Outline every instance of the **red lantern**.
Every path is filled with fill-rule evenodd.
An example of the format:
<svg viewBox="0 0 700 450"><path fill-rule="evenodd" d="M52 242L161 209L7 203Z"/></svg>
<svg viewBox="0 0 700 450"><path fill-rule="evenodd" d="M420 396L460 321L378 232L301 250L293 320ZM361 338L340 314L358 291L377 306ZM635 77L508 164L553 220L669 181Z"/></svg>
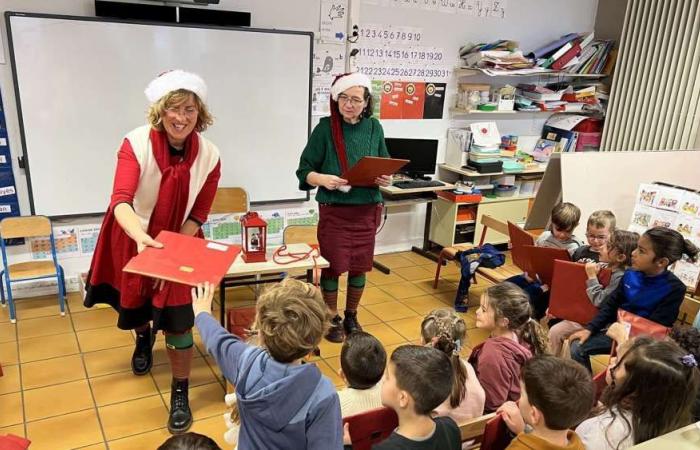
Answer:
<svg viewBox="0 0 700 450"><path fill-rule="evenodd" d="M266 246L267 242L266 235L267 223L255 212L249 212L240 219L242 238L242 258L246 263L259 262L266 262Z"/></svg>

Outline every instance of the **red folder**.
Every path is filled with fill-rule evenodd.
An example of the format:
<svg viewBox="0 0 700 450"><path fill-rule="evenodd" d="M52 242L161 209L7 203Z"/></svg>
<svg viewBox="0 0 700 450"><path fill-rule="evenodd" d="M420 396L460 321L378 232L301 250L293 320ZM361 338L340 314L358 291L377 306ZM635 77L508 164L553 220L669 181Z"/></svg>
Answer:
<svg viewBox="0 0 700 450"><path fill-rule="evenodd" d="M670 333L670 328L622 309L618 309L618 322L622 323L629 331L629 337L632 338L641 335L645 335L657 340L662 340Z"/></svg>
<svg viewBox="0 0 700 450"><path fill-rule="evenodd" d="M551 69L556 71L560 70L570 61L575 57L579 55L581 51L580 42L576 42L572 47L572 48L567 51L558 59L552 64Z"/></svg>
<svg viewBox="0 0 700 450"><path fill-rule="evenodd" d="M586 292L586 284L587 276L584 264L567 261L557 260L554 263L550 294L549 313L555 317L562 319L572 321L584 325L590 322L599 311L591 302Z"/></svg>
<svg viewBox="0 0 700 450"><path fill-rule="evenodd" d="M505 450L511 443L511 437L504 419L499 413L492 419L487 422L485 426L480 447L481 449L500 450Z"/></svg>
<svg viewBox="0 0 700 450"><path fill-rule="evenodd" d="M552 285L552 280L555 260L559 260L570 261L570 255L567 250L558 248L542 247L538 247L525 244L524 249L531 271L530 276L534 277L536 274L542 284Z"/></svg>
<svg viewBox="0 0 700 450"><path fill-rule="evenodd" d="M382 158L378 157L363 157L360 161L347 171L340 176L348 181L351 186L367 187L376 186L375 179L382 175L392 175L411 161L403 159Z"/></svg>
<svg viewBox="0 0 700 450"><path fill-rule="evenodd" d="M508 223L509 237L511 244L511 255L514 264L522 270L526 272L530 272L531 268L529 265L529 260L524 251L523 247L527 245L532 246L534 245L534 237L526 231L517 225L509 221Z"/></svg>
<svg viewBox="0 0 700 450"><path fill-rule="evenodd" d="M148 247L129 261L123 270L127 272L134 273L150 277L193 286L207 281L213 284L218 284L230 267L241 250L240 246L223 244L177 233L162 230L155 239L165 246L161 249Z"/></svg>

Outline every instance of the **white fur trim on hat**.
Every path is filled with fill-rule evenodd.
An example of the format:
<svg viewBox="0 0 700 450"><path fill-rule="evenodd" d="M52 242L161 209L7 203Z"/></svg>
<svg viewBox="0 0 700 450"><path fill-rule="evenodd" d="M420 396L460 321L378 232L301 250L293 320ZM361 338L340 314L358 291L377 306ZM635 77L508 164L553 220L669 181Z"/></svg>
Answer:
<svg viewBox="0 0 700 450"><path fill-rule="evenodd" d="M153 79L146 88L144 92L149 102L154 103L170 92L181 89L190 91L196 94L202 102L206 103L207 95L207 86L203 79L198 75L178 69L166 72Z"/></svg>
<svg viewBox="0 0 700 450"><path fill-rule="evenodd" d="M357 86L364 87L371 90L371 81L366 75L358 72L354 72L337 79L335 83L332 85L330 89L332 100L337 101L339 94L352 87Z"/></svg>

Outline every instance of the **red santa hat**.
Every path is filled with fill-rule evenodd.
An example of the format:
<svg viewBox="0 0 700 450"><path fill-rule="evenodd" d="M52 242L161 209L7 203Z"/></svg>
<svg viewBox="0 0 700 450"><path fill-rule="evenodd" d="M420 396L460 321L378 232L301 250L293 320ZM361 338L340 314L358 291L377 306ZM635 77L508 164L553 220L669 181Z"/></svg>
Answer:
<svg viewBox="0 0 700 450"><path fill-rule="evenodd" d="M157 77L151 81L144 91L149 102L154 103L170 92L182 89L190 91L197 95L202 102L206 103L207 97L207 87L205 82L199 75L181 70L172 70L162 73Z"/></svg>
<svg viewBox="0 0 700 450"><path fill-rule="evenodd" d="M346 150L342 128L342 122L337 101L339 94L352 87L359 86L371 89L371 80L365 75L358 72L353 72L340 75L336 77L331 86L331 98L330 102L331 118L331 126L332 136L340 165L341 172L345 172L349 169Z"/></svg>

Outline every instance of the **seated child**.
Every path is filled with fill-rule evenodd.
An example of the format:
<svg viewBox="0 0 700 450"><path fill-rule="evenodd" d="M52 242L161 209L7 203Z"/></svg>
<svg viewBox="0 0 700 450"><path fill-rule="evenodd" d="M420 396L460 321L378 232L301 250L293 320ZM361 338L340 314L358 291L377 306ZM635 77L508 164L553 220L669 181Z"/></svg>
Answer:
<svg viewBox="0 0 700 450"><path fill-rule="evenodd" d="M677 231L662 227L656 227L648 230L641 236L631 258L632 268L626 271L618 288L608 296L597 315L585 328L571 335L571 357L591 370L590 355L610 353L612 341L605 333L605 329L617 320L618 309L622 309L668 327L672 326L678 316L679 309L685 295L686 285L668 270L669 266L682 258L684 254L693 262L698 252L697 248Z"/></svg>
<svg viewBox="0 0 700 450"><path fill-rule="evenodd" d="M691 326L674 326L674 327L669 337L674 341L685 351L690 354L692 354L696 361L700 362L700 330ZM695 400L692 410L692 422L696 422L700 421L700 391Z"/></svg>
<svg viewBox="0 0 700 450"><path fill-rule="evenodd" d="M636 247L640 236L636 233L622 230L615 230L610 239L600 253L600 262L605 263L611 272L610 281L604 289L597 278L601 267L594 263L586 263L586 270L588 277L586 284L586 292L591 303L599 308L606 298L617 289L626 269L630 266L632 253ZM549 338L552 352L555 356L560 354L564 340L573 333L583 329L583 325L567 320L563 320L550 327Z"/></svg>
<svg viewBox="0 0 700 450"><path fill-rule="evenodd" d="M339 374L348 387L338 392L342 417L349 416L382 406L381 401L381 386L379 382L383 375L387 359L385 350L380 341L370 334L363 331L358 331L348 335L342 347L340 357L341 367Z"/></svg>
<svg viewBox="0 0 700 450"><path fill-rule="evenodd" d="M157 450L222 450L215 441L207 436L193 432L188 432L182 434L174 435L169 438L159 446Z"/></svg>
<svg viewBox="0 0 700 450"><path fill-rule="evenodd" d="M431 347L412 345L404 345L397 348L392 354L382 382L381 397L383 405L394 410L398 416L399 426L387 439L372 447L376 450L410 449L433 450L457 450L461 448L461 435L456 423L449 417L431 418L431 412L447 398L452 388L453 376L449 360L445 354ZM346 450L351 448L347 424L345 430L345 438Z"/></svg>
<svg viewBox="0 0 700 450"><path fill-rule="evenodd" d="M584 450L584 446L578 436L571 429L587 417L595 401L594 387L590 374L575 362L547 355L533 357L523 365L521 376L521 395L518 404L510 401L498 409L509 429L518 435L506 449L513 450L527 450L531 449L546 450L564 449L569 450ZM530 433L525 433L525 423L533 429Z"/></svg>
<svg viewBox="0 0 700 450"><path fill-rule="evenodd" d="M541 234L535 242L535 246L567 249L571 255L581 244L573 235L574 229L578 226L580 218L580 209L571 203L559 203L551 210L550 229ZM505 281L513 283L525 290L529 297L533 312L533 317L538 320L545 316L549 301L548 286L542 284L534 278L535 274L524 273L510 278Z"/></svg>
<svg viewBox="0 0 700 450"><path fill-rule="evenodd" d="M208 351L216 361L226 379L236 386L237 407L240 418L239 448L252 449L281 449L296 448L319 449L342 449L342 431L339 401L334 385L314 364L301 364L302 360L315 350L329 325L329 313L319 291L313 285L293 279L286 279L268 288L257 300L254 328L258 335L259 346L250 345L225 330L210 314L214 288L208 284L198 286L192 293L195 324Z"/></svg>
<svg viewBox="0 0 700 450"><path fill-rule="evenodd" d="M600 253L605 250L605 246L615 229L616 223L616 219L613 213L607 210L599 210L592 213L589 217L587 223L586 236L588 245L582 245L575 250L572 255L572 261L583 263L595 263L599 262Z"/></svg>
<svg viewBox="0 0 700 450"><path fill-rule="evenodd" d="M687 425L691 422L691 410L700 385L700 373L697 368L697 360L672 341L656 341L646 338L637 338L628 349L610 370L612 384L606 388L601 398L602 406L596 410L593 417L582 422L575 430L588 450L622 450L662 435Z"/></svg>
<svg viewBox="0 0 700 450"><path fill-rule="evenodd" d="M431 346L445 353L450 359L454 376L454 381L450 395L434 412L438 416L449 416L458 423L462 423L470 419L483 415L485 400L485 393L471 365L460 357L461 348L467 344L467 326L463 319L450 308L442 308L431 311L423 320L421 326L421 335L423 344Z"/></svg>
<svg viewBox="0 0 700 450"><path fill-rule="evenodd" d="M531 310L527 295L522 289L509 282L503 282L488 288L482 295L479 308L476 313L476 327L490 331L490 337L473 349L468 362L473 365L477 376L486 394L484 414L492 413L506 401L516 401L520 396L520 385L519 378L522 365L535 354L542 354L548 351L547 335L537 321L531 318Z"/></svg>

